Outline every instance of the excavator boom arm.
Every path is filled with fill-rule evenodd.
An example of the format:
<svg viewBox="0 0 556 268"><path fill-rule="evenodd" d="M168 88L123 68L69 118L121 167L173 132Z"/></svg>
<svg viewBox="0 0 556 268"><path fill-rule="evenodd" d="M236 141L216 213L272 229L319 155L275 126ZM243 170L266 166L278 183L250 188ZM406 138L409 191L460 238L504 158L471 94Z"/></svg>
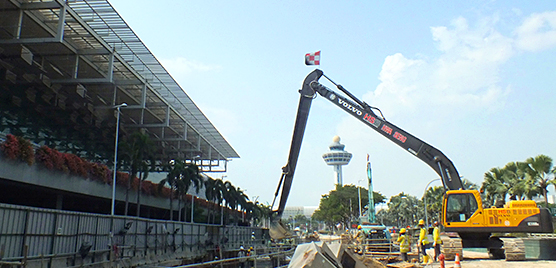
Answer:
<svg viewBox="0 0 556 268"><path fill-rule="evenodd" d="M310 86L322 96L373 129L427 164L441 177L444 187L449 190L463 189L462 182L456 169L452 162L439 150L407 132L393 124L377 116L368 105L362 106L358 104L363 102L356 99L357 103L345 97L337 94L320 83L313 81Z"/></svg>
<svg viewBox="0 0 556 268"><path fill-rule="evenodd" d="M350 98L340 95L321 84L317 81L324 75L321 70L316 69L307 76L303 82L296 120L287 164L283 168L280 184L275 195L276 200L281 184L282 188L279 205L275 215L280 218L284 210L289 195L308 118L311 103L317 93L356 118L407 151L420 159L430 166L441 177L444 187L449 190L463 189L462 182L456 169L452 162L440 151L432 146L421 140L375 114L370 106L359 100L340 85L336 86Z"/></svg>

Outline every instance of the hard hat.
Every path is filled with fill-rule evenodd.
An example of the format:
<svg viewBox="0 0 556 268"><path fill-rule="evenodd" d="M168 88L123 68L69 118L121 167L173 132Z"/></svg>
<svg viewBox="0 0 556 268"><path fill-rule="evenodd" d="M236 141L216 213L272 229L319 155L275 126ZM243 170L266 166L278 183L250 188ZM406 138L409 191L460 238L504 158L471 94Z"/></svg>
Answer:
<svg viewBox="0 0 556 268"><path fill-rule="evenodd" d="M400 232L398 233L403 234L407 231L406 230L405 228L401 228Z"/></svg>
<svg viewBox="0 0 556 268"><path fill-rule="evenodd" d="M424 225L424 220L420 219L422 220L419 220L419 225Z"/></svg>
<svg viewBox="0 0 556 268"><path fill-rule="evenodd" d="M361 225L358 225L357 229L361 229L362 228Z"/></svg>
<svg viewBox="0 0 556 268"><path fill-rule="evenodd" d="M244 247L242 246L240 246L240 250L244 250Z"/></svg>
<svg viewBox="0 0 556 268"><path fill-rule="evenodd" d="M435 221L434 224L434 226L438 226L439 222L438 224L438 221Z"/></svg>

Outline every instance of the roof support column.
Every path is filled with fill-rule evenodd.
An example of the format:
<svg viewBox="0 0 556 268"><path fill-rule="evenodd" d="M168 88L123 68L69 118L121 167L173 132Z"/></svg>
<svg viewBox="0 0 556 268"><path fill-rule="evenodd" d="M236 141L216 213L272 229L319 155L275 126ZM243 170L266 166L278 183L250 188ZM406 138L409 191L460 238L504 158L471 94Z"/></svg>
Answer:
<svg viewBox="0 0 556 268"><path fill-rule="evenodd" d="M115 49L113 46L112 49L110 53L110 58L108 62L108 69L107 76L108 82L113 83L114 62L115 54Z"/></svg>
<svg viewBox="0 0 556 268"><path fill-rule="evenodd" d="M63 42L64 34L64 27L66 15L66 7L67 7L66 3L63 3L59 11L59 17L55 39L59 41L57 42Z"/></svg>
<svg viewBox="0 0 556 268"><path fill-rule="evenodd" d="M14 33L15 39L20 39L21 37L22 26L23 20L24 11L21 8L19 11L19 15L17 25L16 32Z"/></svg>

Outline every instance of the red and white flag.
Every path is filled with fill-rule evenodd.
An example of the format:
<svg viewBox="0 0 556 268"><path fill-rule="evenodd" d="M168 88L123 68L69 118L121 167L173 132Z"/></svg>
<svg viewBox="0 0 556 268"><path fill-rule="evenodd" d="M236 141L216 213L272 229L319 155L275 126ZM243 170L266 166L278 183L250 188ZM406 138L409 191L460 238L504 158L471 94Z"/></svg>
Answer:
<svg viewBox="0 0 556 268"><path fill-rule="evenodd" d="M322 51L318 51L314 53L307 53L305 56L305 64L308 65L320 65L320 52Z"/></svg>

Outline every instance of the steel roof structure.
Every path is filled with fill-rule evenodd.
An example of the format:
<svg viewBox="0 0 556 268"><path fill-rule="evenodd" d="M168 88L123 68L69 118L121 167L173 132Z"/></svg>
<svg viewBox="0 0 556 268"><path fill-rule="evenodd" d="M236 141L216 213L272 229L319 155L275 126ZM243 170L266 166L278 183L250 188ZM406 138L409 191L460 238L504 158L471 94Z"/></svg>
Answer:
<svg viewBox="0 0 556 268"><path fill-rule="evenodd" d="M228 160L240 157L231 146L109 3L105 0L77 0L73 1L53 0L0 0L0 88L2 99L0 110L9 110L10 115L18 114L12 122L6 115L3 124L9 122L30 129L38 125L44 127L34 132L38 140L65 137L65 144L71 144L73 149L97 150L99 154L113 152L116 121L114 105L126 103L127 107L121 108L120 131L124 137L138 130L148 134L156 143L157 160L186 159L194 161L202 166L203 171L224 171Z"/></svg>

